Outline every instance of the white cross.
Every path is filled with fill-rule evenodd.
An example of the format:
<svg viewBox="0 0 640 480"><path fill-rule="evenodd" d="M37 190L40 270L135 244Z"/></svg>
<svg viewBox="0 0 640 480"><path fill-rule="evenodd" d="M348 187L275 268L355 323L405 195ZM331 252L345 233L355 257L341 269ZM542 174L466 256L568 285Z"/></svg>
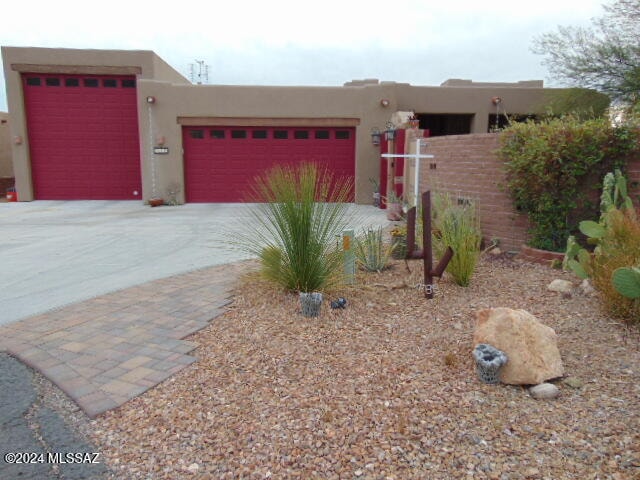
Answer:
<svg viewBox="0 0 640 480"><path fill-rule="evenodd" d="M434 158L434 155L428 154L420 154L420 145L421 139L417 138L416 141L416 154L382 154L381 157L386 158L410 158L415 159L414 186L414 205L412 206L417 206L418 198L419 187L419 183L420 159L430 159Z"/></svg>

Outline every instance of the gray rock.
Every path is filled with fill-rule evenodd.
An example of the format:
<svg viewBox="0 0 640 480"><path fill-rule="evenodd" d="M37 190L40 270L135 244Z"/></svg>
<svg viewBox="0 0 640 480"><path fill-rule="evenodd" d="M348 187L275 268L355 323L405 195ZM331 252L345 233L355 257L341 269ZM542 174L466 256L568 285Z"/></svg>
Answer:
<svg viewBox="0 0 640 480"><path fill-rule="evenodd" d="M532 397L536 399L553 399L557 398L559 394L559 389L555 385L548 383L542 383L535 386L529 388L529 392Z"/></svg>
<svg viewBox="0 0 640 480"><path fill-rule="evenodd" d="M580 289L583 295L587 296L591 296L595 293L595 289L594 288L591 284L589 280L590 279L584 279L580 285Z"/></svg>
<svg viewBox="0 0 640 480"><path fill-rule="evenodd" d="M548 290L564 294L571 294L573 290L574 286L572 282L566 280L558 279L554 279L547 287Z"/></svg>

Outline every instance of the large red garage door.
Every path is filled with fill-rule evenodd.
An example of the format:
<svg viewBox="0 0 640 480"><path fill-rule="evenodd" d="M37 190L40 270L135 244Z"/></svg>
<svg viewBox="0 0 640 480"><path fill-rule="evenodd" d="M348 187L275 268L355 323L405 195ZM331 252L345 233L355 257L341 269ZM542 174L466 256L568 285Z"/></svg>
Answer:
<svg viewBox="0 0 640 480"><path fill-rule="evenodd" d="M186 202L246 202L253 179L275 165L289 165L307 161L329 168L336 176L353 178L355 171L355 129L350 127L314 128L290 127L183 127L183 139L185 166Z"/></svg>
<svg viewBox="0 0 640 480"><path fill-rule="evenodd" d="M65 200L82 199L140 199L141 187L140 157L136 95L136 82L134 76L67 75L41 74L23 74L23 81L34 192L35 199Z"/></svg>

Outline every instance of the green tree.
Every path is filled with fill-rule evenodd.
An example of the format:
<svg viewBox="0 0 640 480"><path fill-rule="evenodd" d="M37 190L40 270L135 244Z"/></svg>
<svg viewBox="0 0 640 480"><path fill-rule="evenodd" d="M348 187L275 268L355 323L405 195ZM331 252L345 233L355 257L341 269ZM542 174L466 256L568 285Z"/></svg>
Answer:
<svg viewBox="0 0 640 480"><path fill-rule="evenodd" d="M604 17L593 19L591 27L560 26L556 32L547 33L535 39L532 49L534 53L546 56L543 64L548 66L551 74L571 85L595 89L610 96L614 102L635 106L640 100L640 21L640 2L636 0L616 0L610 5L604 5L605 12Z"/></svg>

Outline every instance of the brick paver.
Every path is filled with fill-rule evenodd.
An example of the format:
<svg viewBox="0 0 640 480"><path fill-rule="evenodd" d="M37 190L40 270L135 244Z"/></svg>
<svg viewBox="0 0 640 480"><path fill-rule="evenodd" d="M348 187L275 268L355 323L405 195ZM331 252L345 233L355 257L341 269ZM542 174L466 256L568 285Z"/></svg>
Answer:
<svg viewBox="0 0 640 480"><path fill-rule="evenodd" d="M5 350L40 372L60 388L92 418L137 396L194 362L196 358L191 354L198 344L183 339L201 329L224 311L223 307L230 302L231 291L239 274L248 268L246 263L211 267L151 282L98 297L0 327L0 351Z"/></svg>

